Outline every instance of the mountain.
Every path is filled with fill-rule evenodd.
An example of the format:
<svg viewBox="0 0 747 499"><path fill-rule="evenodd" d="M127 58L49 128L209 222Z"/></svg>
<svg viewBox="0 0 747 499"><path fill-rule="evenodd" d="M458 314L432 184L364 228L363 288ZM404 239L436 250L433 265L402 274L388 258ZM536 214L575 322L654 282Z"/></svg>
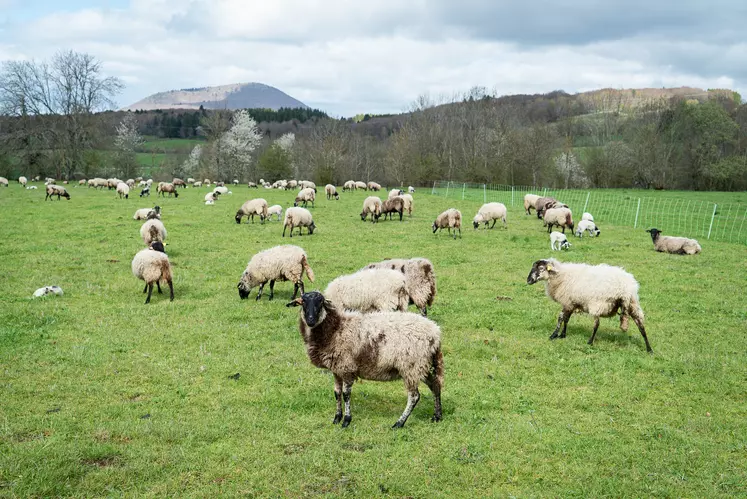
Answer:
<svg viewBox="0 0 747 499"><path fill-rule="evenodd" d="M259 108L276 110L282 107L289 108L308 108L308 106L274 87L259 83L251 82L199 88L190 88L156 93L124 108L122 110L188 109L198 109L201 105L206 109L227 109L232 110L246 108Z"/></svg>

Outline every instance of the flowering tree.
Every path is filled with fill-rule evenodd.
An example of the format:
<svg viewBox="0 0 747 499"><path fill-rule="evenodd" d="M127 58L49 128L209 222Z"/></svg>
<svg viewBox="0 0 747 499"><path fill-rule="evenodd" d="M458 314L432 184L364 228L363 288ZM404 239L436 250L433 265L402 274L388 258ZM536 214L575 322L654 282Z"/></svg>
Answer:
<svg viewBox="0 0 747 499"><path fill-rule="evenodd" d="M124 179L135 177L139 168L135 152L136 147L143 143L143 138L139 133L137 127L137 120L132 112L128 112L116 127L115 146L118 151L116 163L117 169L117 175Z"/></svg>
<svg viewBox="0 0 747 499"><path fill-rule="evenodd" d="M197 173L202 153L202 146L198 144L193 148L188 157L184 162L182 166L183 175L188 176L193 176Z"/></svg>
<svg viewBox="0 0 747 499"><path fill-rule="evenodd" d="M219 177L227 181L245 174L249 175L252 162L252 154L260 144L262 136L255 121L246 110L239 110L234 113L231 128L220 137L217 150L222 157L216 166Z"/></svg>

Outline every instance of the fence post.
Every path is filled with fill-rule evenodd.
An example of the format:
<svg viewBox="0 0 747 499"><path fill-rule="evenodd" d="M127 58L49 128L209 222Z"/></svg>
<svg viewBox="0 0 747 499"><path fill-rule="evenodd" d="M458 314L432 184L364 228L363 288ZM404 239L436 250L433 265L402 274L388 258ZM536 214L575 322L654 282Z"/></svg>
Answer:
<svg viewBox="0 0 747 499"><path fill-rule="evenodd" d="M484 203L488 202L487 201L486 194L486 184L483 184L484 192Z"/></svg>
<svg viewBox="0 0 747 499"><path fill-rule="evenodd" d="M445 197L448 198L448 194L451 181L448 181L447 184L446 193Z"/></svg>
<svg viewBox="0 0 747 499"><path fill-rule="evenodd" d="M714 207L712 216L711 220L707 237L707 239L710 239L711 232L715 216L717 208L717 204L714 204Z"/></svg>
<svg viewBox="0 0 747 499"><path fill-rule="evenodd" d="M639 216L639 213L641 200L639 197L638 201L636 213L635 217L634 228L637 228L637 224Z"/></svg>
<svg viewBox="0 0 747 499"><path fill-rule="evenodd" d="M432 193L430 194L434 195L435 193L435 188L436 182L435 180L433 184Z"/></svg>
<svg viewBox="0 0 747 499"><path fill-rule="evenodd" d="M463 189L462 196L462 200L464 200L465 194L466 183L463 183Z"/></svg>
<svg viewBox="0 0 747 499"><path fill-rule="evenodd" d="M543 197L546 197L547 192L547 188L544 188L543 195Z"/></svg>
<svg viewBox="0 0 747 499"><path fill-rule="evenodd" d="M590 195L590 192L587 192L587 195L584 207L583 212L586 212L587 210L588 203Z"/></svg>
<svg viewBox="0 0 747 499"><path fill-rule="evenodd" d="M512 184L511 191L511 206L515 205L514 204L514 187Z"/></svg>

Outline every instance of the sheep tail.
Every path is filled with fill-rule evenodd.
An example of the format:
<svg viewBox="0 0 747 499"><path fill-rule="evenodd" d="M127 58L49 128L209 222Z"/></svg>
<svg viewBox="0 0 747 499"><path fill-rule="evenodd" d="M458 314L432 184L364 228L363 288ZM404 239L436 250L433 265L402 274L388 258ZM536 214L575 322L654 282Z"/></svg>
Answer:
<svg viewBox="0 0 747 499"><path fill-rule="evenodd" d="M311 268L308 263L306 255L302 256L301 264L307 275L307 276L311 282L314 282L315 277L313 272Z"/></svg>
<svg viewBox="0 0 747 499"><path fill-rule="evenodd" d="M149 233L151 240L151 242L156 241L160 241L160 234L158 229L155 225L151 225L149 229Z"/></svg>
<svg viewBox="0 0 747 499"><path fill-rule="evenodd" d="M572 224L572 218L570 213L567 213L566 216L566 222L565 220L566 226L571 226Z"/></svg>
<svg viewBox="0 0 747 499"><path fill-rule="evenodd" d="M436 352L432 356L430 378L437 383L441 389L443 385L444 373L444 361L442 352L440 345Z"/></svg>
<svg viewBox="0 0 747 499"><path fill-rule="evenodd" d="M268 207L266 204L262 206L262 216L263 218L267 218L268 214Z"/></svg>

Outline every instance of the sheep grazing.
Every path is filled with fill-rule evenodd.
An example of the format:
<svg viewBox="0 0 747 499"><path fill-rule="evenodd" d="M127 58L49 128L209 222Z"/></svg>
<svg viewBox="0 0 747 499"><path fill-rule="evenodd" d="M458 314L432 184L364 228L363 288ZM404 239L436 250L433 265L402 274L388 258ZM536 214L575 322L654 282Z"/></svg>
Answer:
<svg viewBox="0 0 747 499"><path fill-rule="evenodd" d="M145 245L148 246L153 242L164 242L167 236L167 232L162 222L158 219L156 214L152 212L148 214L148 218L145 223L141 226L140 233Z"/></svg>
<svg viewBox="0 0 747 499"><path fill-rule="evenodd" d="M363 209L361 213L361 220L365 222L369 212L371 215L371 219L372 223L377 222L382 212L382 202L378 197L374 196L369 196L364 200L363 205Z"/></svg>
<svg viewBox="0 0 747 499"><path fill-rule="evenodd" d="M588 230L590 237L595 237L600 235L601 231L598 229L593 221L583 219L578 223L574 234L578 237L583 237L583 233Z"/></svg>
<svg viewBox="0 0 747 499"><path fill-rule="evenodd" d="M85 186L87 183L86 179L82 179L78 181L78 185L81 186Z"/></svg>
<svg viewBox="0 0 747 499"><path fill-rule="evenodd" d="M174 293L171 268L169 260L164 251L163 243L155 241L149 247L138 252L133 259L131 267L133 275L139 279L145 281L145 286L143 293L148 292L145 304L150 302L154 282L157 286L158 292L162 293L160 285L160 281L164 281L169 284L170 292L170 301L174 301Z"/></svg>
<svg viewBox="0 0 747 499"><path fill-rule="evenodd" d="M644 318L638 295L639 284L632 275L621 268L603 264L594 266L576 263L561 263L554 259L535 261L527 278L527 284L532 285L541 280L545 281L546 295L562 306L555 329L549 339L565 338L568 321L573 312L579 311L587 313L595 319L592 335L587 344L592 345L599 326L599 317L611 317L620 312L620 327L625 333L628 328L629 316L633 318L642 335L649 353L653 353L644 328ZM562 322L563 330L558 336Z"/></svg>
<svg viewBox="0 0 747 499"><path fill-rule="evenodd" d="M9 182L7 178L4 177L0 177L0 185L7 187L9 186Z"/></svg>
<svg viewBox="0 0 747 499"><path fill-rule="evenodd" d="M312 207L314 207L315 197L315 190L311 188L303 188L296 197L294 201L294 206L297 207L301 202L305 208L310 200Z"/></svg>
<svg viewBox="0 0 747 499"><path fill-rule="evenodd" d="M581 219L582 221L584 220L594 222L594 218L593 217L590 213L586 212L585 211L582 215Z"/></svg>
<svg viewBox="0 0 747 499"><path fill-rule="evenodd" d="M198 188L202 186L202 181L196 181L193 183L193 187Z"/></svg>
<svg viewBox="0 0 747 499"><path fill-rule="evenodd" d="M271 220L273 215L277 215L277 221L280 221L281 217L282 217L283 209L281 205L273 205L268 208L267 213L267 217L270 221Z"/></svg>
<svg viewBox="0 0 747 499"><path fill-rule="evenodd" d="M391 220L394 214L398 212L400 221L402 221L405 204L403 199L398 196L398 197L387 199L382 202L381 213L386 221L388 215Z"/></svg>
<svg viewBox="0 0 747 499"><path fill-rule="evenodd" d="M121 182L117 185L116 190L117 194L118 194L120 199L123 197L128 200L130 187L125 183Z"/></svg>
<svg viewBox="0 0 747 499"><path fill-rule="evenodd" d="M571 245L568 241L566 235L560 232L551 232L550 234L551 250L556 251L554 250L570 249Z"/></svg>
<svg viewBox="0 0 747 499"><path fill-rule="evenodd" d="M557 226L562 229L563 234L567 226L572 231L574 227L571 210L567 208L550 208L545 211L543 218L544 223L548 228L548 232L551 232L553 227Z"/></svg>
<svg viewBox="0 0 747 499"><path fill-rule="evenodd" d="M413 186L409 186L408 189L408 193L412 194L413 193L415 192L415 188Z"/></svg>
<svg viewBox="0 0 747 499"><path fill-rule="evenodd" d="M689 255L697 254L701 252L701 247L697 240L682 237L666 236L661 236L662 232L655 228L645 231L651 234L652 241L653 241L655 250L658 252L665 252L674 254Z"/></svg>
<svg viewBox="0 0 747 499"><path fill-rule="evenodd" d="M211 183L210 179L207 179L207 178L203 180L203 183L206 187L210 187Z"/></svg>
<svg viewBox="0 0 747 499"><path fill-rule="evenodd" d="M125 182L130 189L134 189L135 185L135 180L133 179L129 179Z"/></svg>
<svg viewBox="0 0 747 499"><path fill-rule="evenodd" d="M365 313L380 311L406 311L409 301L404 274L395 270L374 268L361 270L353 274L340 276L333 280L324 291L324 295L338 307L348 310L355 310Z"/></svg>
<svg viewBox="0 0 747 499"><path fill-rule="evenodd" d="M265 219L268 217L268 204L266 200L261 198L257 198L246 201L240 208L235 215L236 224L240 224L242 217L246 216L248 221L250 217L253 224L254 216L257 215L260 217L261 224L264 224Z"/></svg>
<svg viewBox="0 0 747 499"><path fill-rule="evenodd" d="M434 234L444 228L447 228L450 236L453 228L453 238L456 239L456 232L459 231L459 236L461 239L461 226L462 216L460 211L452 208L445 211L439 215L432 225L432 230Z"/></svg>
<svg viewBox="0 0 747 499"><path fill-rule="evenodd" d="M186 179L186 182L189 184L194 184L196 181L196 179L190 177Z"/></svg>
<svg viewBox="0 0 747 499"><path fill-rule="evenodd" d="M298 186L298 182L295 180L288 180L287 183L287 189L296 189Z"/></svg>
<svg viewBox="0 0 747 499"><path fill-rule="evenodd" d="M354 184L356 189L367 190L368 190L368 187L366 183L361 181L355 181Z"/></svg>
<svg viewBox="0 0 747 499"><path fill-rule="evenodd" d="M356 181L350 180L344 183L342 191L351 191L356 189L355 182Z"/></svg>
<svg viewBox="0 0 747 499"><path fill-rule="evenodd" d="M160 193L164 198L166 193L170 194L169 195L173 194L175 198L178 198L178 193L174 184L170 183L163 182L159 182L157 189L157 193Z"/></svg>
<svg viewBox="0 0 747 499"><path fill-rule="evenodd" d="M26 177L24 176L20 176L18 180L18 181L20 185L25 187L28 181Z"/></svg>
<svg viewBox="0 0 747 499"><path fill-rule="evenodd" d="M312 235L316 227L311 214L307 209L299 207L291 207L286 210L284 221L284 225L282 237L286 236L285 235L286 228L290 227L290 237L292 238L294 228L299 227L299 236L302 236L302 227L307 227L308 234Z"/></svg>
<svg viewBox="0 0 747 499"><path fill-rule="evenodd" d="M178 178L173 178L172 183L175 187L179 187L186 188L187 186L186 182L182 179Z"/></svg>
<svg viewBox="0 0 747 499"><path fill-rule="evenodd" d="M487 228L491 219L493 223L490 227L491 230L498 220L502 220L505 229L507 226L507 222L506 218L507 214L507 210L504 204L496 202L490 202L482 205L473 219L473 225L474 229L478 228L480 223L484 223L486 228Z"/></svg>
<svg viewBox="0 0 747 499"><path fill-rule="evenodd" d="M403 199L404 203L404 210L407 211L409 216L410 216L411 218L413 209L414 201L412 195L408 194L402 194L400 197Z"/></svg>
<svg viewBox="0 0 747 499"><path fill-rule="evenodd" d="M154 218L161 219L161 207L157 205L152 208L148 208L138 209L133 216L133 220L146 220L150 218Z"/></svg>
<svg viewBox="0 0 747 499"><path fill-rule="evenodd" d="M536 211L537 217L538 219L542 219L544 213L547 208L551 207L557 200L551 197L539 197L536 201L534 206Z"/></svg>
<svg viewBox="0 0 747 499"><path fill-rule="evenodd" d="M239 185L239 180L237 179L233 179L232 184L235 185Z"/></svg>
<svg viewBox="0 0 747 499"><path fill-rule="evenodd" d="M532 194L526 194L524 197L524 203L525 215L531 215L531 208L535 208L536 211L536 203L540 196Z"/></svg>
<svg viewBox="0 0 747 499"><path fill-rule="evenodd" d="M309 281L314 282L314 274L308 263L307 255L303 249L297 246L289 245L281 245L265 250L254 255L250 260L237 285L240 298L245 300L249 295L252 288L259 286L256 300L260 300L264 286L268 281L270 285L270 301L274 296L274 285L276 281L289 281L294 283L294 291L292 299L295 299L299 289L304 294L303 272L305 271Z"/></svg>
<svg viewBox="0 0 747 499"><path fill-rule="evenodd" d="M408 394L408 402L404 411L393 427L398 428L403 427L420 398L418 386L421 381L429 387L434 397L434 414L431 421L441 421L442 415L440 394L443 386L444 365L440 342L440 329L436 323L419 315L405 312L381 312L369 314L340 311L319 292L310 292L291 302L287 306L301 306L299 326L311 363L317 367L330 370L334 377L334 388L336 408L333 424L342 423L342 427L347 427L351 421L350 399L353 384L357 378L378 381L387 381L402 378ZM342 409L344 400L344 418Z"/></svg>
<svg viewBox="0 0 747 499"><path fill-rule="evenodd" d="M375 182L371 181L367 183L367 189L371 191L380 191L381 189L381 185Z"/></svg>
<svg viewBox="0 0 747 499"><path fill-rule="evenodd" d="M310 181L299 181L296 185L302 189L312 189L315 193L317 192L317 188L315 183Z"/></svg>
<svg viewBox="0 0 747 499"><path fill-rule="evenodd" d="M94 178L88 180L87 185L90 189L90 187L96 188L100 188L102 189L107 186L107 180L102 178Z"/></svg>
<svg viewBox="0 0 747 499"><path fill-rule="evenodd" d="M216 186L213 191L221 195L228 194L230 191L224 186Z"/></svg>
<svg viewBox="0 0 747 499"><path fill-rule="evenodd" d="M38 188L37 186L34 185L26 187L27 190L37 190Z"/></svg>
<svg viewBox="0 0 747 499"><path fill-rule="evenodd" d="M403 190L395 188L395 189L390 190L388 195L388 199L391 199L398 196L402 196L404 194Z"/></svg>
<svg viewBox="0 0 747 499"><path fill-rule="evenodd" d="M48 199L52 200L52 196L57 195L60 201L60 197L64 197L68 200L70 200L70 196L64 187L53 184L46 185L46 192L45 201Z"/></svg>
<svg viewBox="0 0 747 499"><path fill-rule="evenodd" d="M327 184L325 187L325 192L328 200L329 200L333 197L337 200L339 200L339 195L337 191L335 186L331 184Z"/></svg>
<svg viewBox="0 0 747 499"><path fill-rule="evenodd" d="M258 185L256 183L252 182L248 182L247 185L248 188L257 188L258 190Z"/></svg>
<svg viewBox="0 0 747 499"><path fill-rule="evenodd" d="M435 271L432 264L429 260L422 258L413 258L408 260L404 259L392 259L367 265L366 269L389 269L398 271L404 274L406 290L409 297L410 303L414 304L420 311L422 315L427 316L427 310L433 303L437 292Z"/></svg>

